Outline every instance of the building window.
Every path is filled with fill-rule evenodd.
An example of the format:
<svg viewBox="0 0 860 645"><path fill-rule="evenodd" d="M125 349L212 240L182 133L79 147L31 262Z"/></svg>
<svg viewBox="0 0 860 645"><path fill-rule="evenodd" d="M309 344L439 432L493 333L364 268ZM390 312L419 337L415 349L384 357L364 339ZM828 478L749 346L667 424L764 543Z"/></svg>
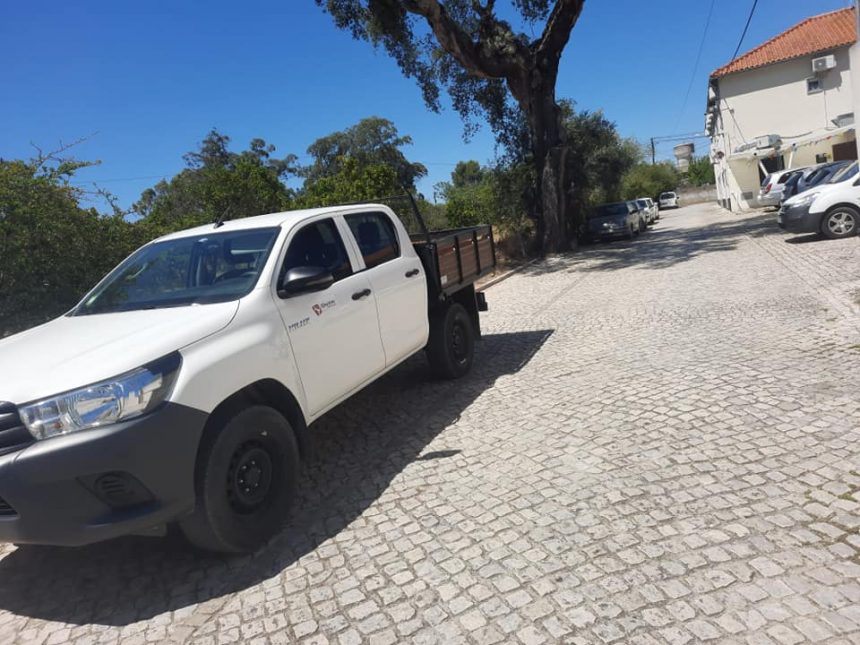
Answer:
<svg viewBox="0 0 860 645"><path fill-rule="evenodd" d="M815 77L810 77L806 79L807 89L807 93L810 94L819 93L823 91L822 79Z"/></svg>

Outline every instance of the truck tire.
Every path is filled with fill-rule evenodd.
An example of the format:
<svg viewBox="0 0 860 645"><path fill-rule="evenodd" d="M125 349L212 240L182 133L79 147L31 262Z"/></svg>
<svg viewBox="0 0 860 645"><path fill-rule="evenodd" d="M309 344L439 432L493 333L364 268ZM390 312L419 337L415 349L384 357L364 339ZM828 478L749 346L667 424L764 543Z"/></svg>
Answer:
<svg viewBox="0 0 860 645"><path fill-rule="evenodd" d="M856 235L860 221L860 213L854 207L846 205L840 205L833 208L826 213L822 219L821 226L821 232L827 237L831 239L838 239Z"/></svg>
<svg viewBox="0 0 860 645"><path fill-rule="evenodd" d="M198 458L195 487L197 497L195 511L180 522L180 528L190 543L203 550L225 553L249 553L260 547L279 531L296 494L299 466L299 453L295 435L289 423L278 411L264 405L255 405L241 410L205 439Z"/></svg>
<svg viewBox="0 0 860 645"><path fill-rule="evenodd" d="M460 303L452 303L442 312L431 317L430 326L430 336L427 348L427 355L433 374L439 378L448 379L455 379L463 376L469 372L473 363L475 338L471 320L465 308Z"/></svg>

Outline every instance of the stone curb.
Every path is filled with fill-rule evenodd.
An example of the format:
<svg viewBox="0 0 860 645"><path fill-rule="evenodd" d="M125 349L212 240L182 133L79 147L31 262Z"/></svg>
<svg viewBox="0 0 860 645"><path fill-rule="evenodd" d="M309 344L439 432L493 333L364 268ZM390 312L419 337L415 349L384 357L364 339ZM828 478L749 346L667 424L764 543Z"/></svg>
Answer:
<svg viewBox="0 0 860 645"><path fill-rule="evenodd" d="M540 261L538 258L520 265L496 277L485 283L476 285L477 288L482 289L486 289L495 285L505 280L514 274L519 272L530 266L534 265Z"/></svg>

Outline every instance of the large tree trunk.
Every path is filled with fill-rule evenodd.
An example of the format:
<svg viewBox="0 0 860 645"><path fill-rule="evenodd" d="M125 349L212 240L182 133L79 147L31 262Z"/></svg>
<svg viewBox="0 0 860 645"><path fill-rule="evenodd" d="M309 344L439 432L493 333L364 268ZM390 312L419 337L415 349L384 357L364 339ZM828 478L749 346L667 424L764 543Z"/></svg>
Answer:
<svg viewBox="0 0 860 645"><path fill-rule="evenodd" d="M545 74L536 69L531 75L526 100L520 100L520 104L526 113L531 136L533 157L537 179L537 240L541 254L552 253L568 249L570 241L567 229L567 199L569 184L565 171L567 152L560 119L559 109L555 101L555 74Z"/></svg>

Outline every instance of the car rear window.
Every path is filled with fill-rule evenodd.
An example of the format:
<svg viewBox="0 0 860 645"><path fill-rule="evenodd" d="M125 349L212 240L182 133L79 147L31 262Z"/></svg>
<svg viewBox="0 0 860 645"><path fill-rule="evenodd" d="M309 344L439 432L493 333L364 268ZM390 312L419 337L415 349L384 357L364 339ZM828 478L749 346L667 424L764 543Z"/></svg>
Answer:
<svg viewBox="0 0 860 645"><path fill-rule="evenodd" d="M614 204L608 204L597 207L595 211L592 213L591 217L600 217L614 215L626 215L629 213L627 203L616 203Z"/></svg>
<svg viewBox="0 0 860 645"><path fill-rule="evenodd" d="M670 199L675 198L675 193L667 192L668 193L663 193L660 195L660 199Z"/></svg>

